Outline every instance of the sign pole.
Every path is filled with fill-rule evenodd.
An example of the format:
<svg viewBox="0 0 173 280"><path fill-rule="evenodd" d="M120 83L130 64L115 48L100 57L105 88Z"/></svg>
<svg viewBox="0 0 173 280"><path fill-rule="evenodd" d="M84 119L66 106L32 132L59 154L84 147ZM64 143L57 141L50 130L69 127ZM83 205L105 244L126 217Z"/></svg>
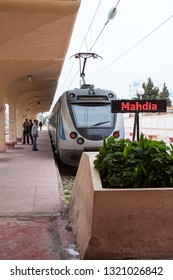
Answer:
<svg viewBox="0 0 173 280"><path fill-rule="evenodd" d="M136 112L135 114L134 121L133 132L132 141L136 140L135 139L136 129Z"/></svg>
<svg viewBox="0 0 173 280"><path fill-rule="evenodd" d="M137 111L136 115L136 119L137 131L137 141L139 141L139 132L140 134L139 127L139 114Z"/></svg>
<svg viewBox="0 0 173 280"><path fill-rule="evenodd" d="M139 113L137 112L136 111L134 121L133 134L132 139L134 142L135 138L135 134L137 134L137 141L139 141Z"/></svg>

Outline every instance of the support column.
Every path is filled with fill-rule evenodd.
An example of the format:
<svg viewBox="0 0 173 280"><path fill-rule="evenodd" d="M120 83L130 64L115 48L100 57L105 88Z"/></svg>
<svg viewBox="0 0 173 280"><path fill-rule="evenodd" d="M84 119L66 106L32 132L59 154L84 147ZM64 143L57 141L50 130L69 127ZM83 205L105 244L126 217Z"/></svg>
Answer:
<svg viewBox="0 0 173 280"><path fill-rule="evenodd" d="M16 102L14 98L10 98L9 103L9 140L12 141L16 141L17 136L16 133Z"/></svg>
<svg viewBox="0 0 173 280"><path fill-rule="evenodd" d="M2 93L0 92L0 153L5 152L6 152L5 136L5 103L3 95L1 95Z"/></svg>
<svg viewBox="0 0 173 280"><path fill-rule="evenodd" d="M23 125L24 119L22 114L22 110L23 110L20 103L17 105L17 117L16 121L17 131L17 139L22 139L23 133Z"/></svg>

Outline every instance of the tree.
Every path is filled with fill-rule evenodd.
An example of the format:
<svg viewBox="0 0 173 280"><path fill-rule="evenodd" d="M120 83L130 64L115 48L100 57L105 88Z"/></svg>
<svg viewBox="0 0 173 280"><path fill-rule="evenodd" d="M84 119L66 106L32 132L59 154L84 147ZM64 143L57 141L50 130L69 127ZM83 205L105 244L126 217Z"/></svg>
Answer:
<svg viewBox="0 0 173 280"><path fill-rule="evenodd" d="M148 78L148 82L145 84L144 82L142 86L144 88L145 92L143 96L144 101L146 99L159 99L159 88L154 86L153 82L152 82L151 78Z"/></svg>
<svg viewBox="0 0 173 280"><path fill-rule="evenodd" d="M167 106L171 106L171 101L169 97L169 92L167 88L165 83L164 83L162 91L159 93L159 99L166 99L167 103Z"/></svg>
<svg viewBox="0 0 173 280"><path fill-rule="evenodd" d="M164 83L162 91L160 91L158 87L155 87L151 79L152 78L148 78L148 82L147 83L143 83L142 87L144 88L145 92L143 96L143 98L144 100L149 99L149 100L152 99L166 99L167 105L167 106L171 106L171 101L169 97L169 92L167 88L165 83Z"/></svg>

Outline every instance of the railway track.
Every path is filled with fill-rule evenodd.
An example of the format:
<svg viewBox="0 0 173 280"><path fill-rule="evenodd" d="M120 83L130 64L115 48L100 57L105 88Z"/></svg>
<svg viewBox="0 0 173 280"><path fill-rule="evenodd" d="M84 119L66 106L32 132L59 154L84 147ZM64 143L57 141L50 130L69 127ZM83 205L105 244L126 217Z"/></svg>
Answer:
<svg viewBox="0 0 173 280"><path fill-rule="evenodd" d="M64 197L64 201L66 206L70 205L69 204L71 193L73 185L74 180L77 172L77 167L69 166L65 164L62 163L57 154L57 152L53 143L53 141L50 133L50 138L52 149L54 155L54 159L59 173L61 184L62 182L61 190L62 194Z"/></svg>
<svg viewBox="0 0 173 280"><path fill-rule="evenodd" d="M69 204L70 198L74 180L76 175L77 169L76 167L69 166L64 164L58 160L57 159L57 164L59 172L61 179L62 185L65 201L66 206L70 205Z"/></svg>

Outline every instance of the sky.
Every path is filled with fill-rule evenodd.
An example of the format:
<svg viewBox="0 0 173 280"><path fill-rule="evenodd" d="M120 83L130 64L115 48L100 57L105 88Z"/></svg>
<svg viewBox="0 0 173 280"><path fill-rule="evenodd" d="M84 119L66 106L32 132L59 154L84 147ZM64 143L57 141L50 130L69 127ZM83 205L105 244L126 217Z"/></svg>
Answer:
<svg viewBox="0 0 173 280"><path fill-rule="evenodd" d="M139 87L151 77L154 85L162 88L164 81L169 91L173 90L173 41L172 37L173 31L173 0L81 0L81 5L78 13L70 43L57 88L54 103L63 92L70 89L78 88L80 84L79 65L79 60L71 56L79 52L94 52L103 58L91 59L87 60L86 71L85 70L87 84L94 84L95 88L100 88L112 90L118 95L118 98L130 98L133 90ZM117 13L114 18L108 21L108 16L111 10L117 6Z"/></svg>

